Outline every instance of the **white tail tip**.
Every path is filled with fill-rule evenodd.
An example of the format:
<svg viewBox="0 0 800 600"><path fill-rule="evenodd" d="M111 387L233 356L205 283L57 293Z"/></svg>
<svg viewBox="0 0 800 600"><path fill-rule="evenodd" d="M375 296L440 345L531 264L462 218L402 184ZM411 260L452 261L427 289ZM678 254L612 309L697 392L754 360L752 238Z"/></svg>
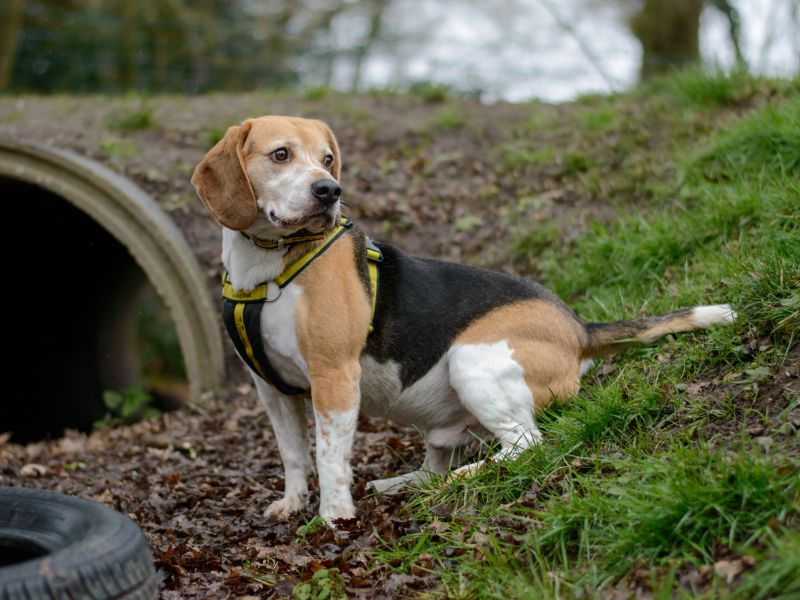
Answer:
<svg viewBox="0 0 800 600"><path fill-rule="evenodd" d="M694 323L699 327L706 328L716 324L728 325L737 319L737 314L728 303L719 305L699 306L693 308L691 316Z"/></svg>

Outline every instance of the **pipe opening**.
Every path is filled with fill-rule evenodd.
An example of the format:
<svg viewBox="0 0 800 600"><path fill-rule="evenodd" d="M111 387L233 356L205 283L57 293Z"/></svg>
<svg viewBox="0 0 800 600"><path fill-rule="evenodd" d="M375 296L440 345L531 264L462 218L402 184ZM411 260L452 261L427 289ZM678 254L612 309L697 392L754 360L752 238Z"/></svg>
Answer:
<svg viewBox="0 0 800 600"><path fill-rule="evenodd" d="M59 436L67 427L88 431L109 412L104 392L121 390L124 397L130 396L130 390L139 386L154 398L150 405L165 411L188 399L188 385L176 330L169 313L126 247L92 218L58 195L32 184L0 176L8 232L2 242L9 277L5 336L7 377L0 421L0 432L11 431L13 441L22 443Z"/></svg>

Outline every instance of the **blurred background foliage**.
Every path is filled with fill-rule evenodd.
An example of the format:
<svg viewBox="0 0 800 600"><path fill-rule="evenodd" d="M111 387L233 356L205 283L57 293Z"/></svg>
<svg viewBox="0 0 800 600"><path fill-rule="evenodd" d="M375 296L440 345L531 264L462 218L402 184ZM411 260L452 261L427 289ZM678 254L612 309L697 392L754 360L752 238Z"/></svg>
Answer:
<svg viewBox="0 0 800 600"><path fill-rule="evenodd" d="M523 80L540 80L541 93L527 91L527 97L556 95L546 77L562 77L574 98L584 78L601 91L616 91L638 80L701 61L704 30L717 31L710 58L757 71L776 59L784 70L796 70L800 58L800 0L507 0L489 3L467 0L436 2L425 0L140 0L1 0L0 5L0 92L139 92L195 94L200 92L319 86L355 91L370 87L407 87L419 80L437 81L458 89L513 99L515 94L497 83L505 76L509 90ZM757 49L746 39L755 29L759 40Z"/></svg>

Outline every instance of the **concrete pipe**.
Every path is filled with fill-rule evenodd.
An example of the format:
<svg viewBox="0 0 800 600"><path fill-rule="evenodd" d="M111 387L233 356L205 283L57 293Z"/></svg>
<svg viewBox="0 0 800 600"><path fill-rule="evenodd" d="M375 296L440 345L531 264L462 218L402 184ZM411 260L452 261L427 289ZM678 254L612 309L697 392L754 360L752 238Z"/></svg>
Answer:
<svg viewBox="0 0 800 600"><path fill-rule="evenodd" d="M161 208L134 183L96 162L65 150L0 139L0 200L6 225L5 250L7 280L5 359L8 380L12 381L0 403L0 433L9 429L10 414L27 419L48 417L65 426L85 426L80 417L59 419L57 413L81 412L79 399L103 389L119 389L136 377L135 324L132 307L146 277L161 297L174 320L187 373L192 401L199 401L220 388L224 375L224 355L218 313L199 264L183 235Z"/></svg>

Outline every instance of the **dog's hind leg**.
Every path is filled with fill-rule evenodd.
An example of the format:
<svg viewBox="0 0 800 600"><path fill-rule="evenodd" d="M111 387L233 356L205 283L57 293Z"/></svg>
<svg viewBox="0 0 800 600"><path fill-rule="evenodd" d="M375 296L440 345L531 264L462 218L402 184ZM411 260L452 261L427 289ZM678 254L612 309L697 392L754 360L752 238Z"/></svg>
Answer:
<svg viewBox="0 0 800 600"><path fill-rule="evenodd" d="M285 471L284 495L282 499L272 502L265 511L265 517L283 520L287 519L292 513L302 509L307 505L308 484L307 479L311 464L305 403L302 399L286 397L253 373L253 377L259 399L265 408L272 426Z"/></svg>
<svg viewBox="0 0 800 600"><path fill-rule="evenodd" d="M525 379L523 367L513 358L514 352L504 340L488 344L457 344L450 349L448 359L450 381L464 407L500 442L501 450L492 457L496 461L515 456L523 450L541 442L542 436L533 418L534 401L532 392ZM455 473L472 473L483 461L458 468Z"/></svg>
<svg viewBox="0 0 800 600"><path fill-rule="evenodd" d="M433 477L444 475L455 464L459 464L459 455L458 448L441 447L435 446L426 440L426 452L424 461L419 469L405 474L390 478L371 481L368 485L369 490L378 493L390 495L402 492L406 486L422 483L429 480Z"/></svg>

